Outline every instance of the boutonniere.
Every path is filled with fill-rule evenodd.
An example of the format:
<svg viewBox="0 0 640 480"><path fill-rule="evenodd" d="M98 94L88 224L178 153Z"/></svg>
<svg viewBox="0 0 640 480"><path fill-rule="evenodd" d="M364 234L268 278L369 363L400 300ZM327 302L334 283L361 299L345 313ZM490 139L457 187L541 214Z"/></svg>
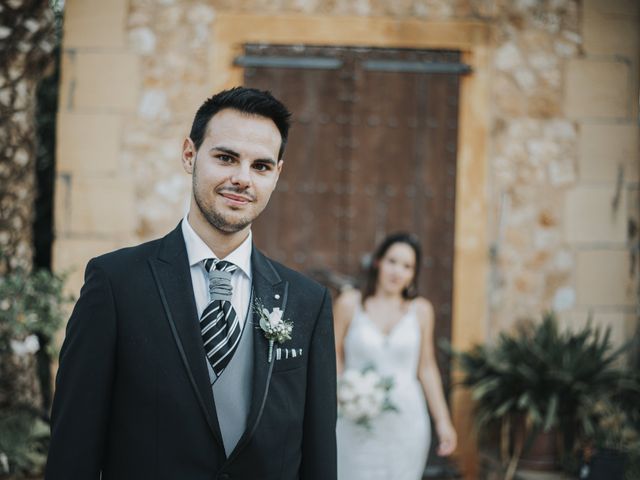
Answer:
<svg viewBox="0 0 640 480"><path fill-rule="evenodd" d="M293 328L293 322L283 319L284 312L277 306L270 311L257 299L255 303L255 308L258 313L260 318L259 325L264 334L265 338L269 341L268 360L269 364L272 360L274 343L280 344L291 339L291 335Z"/></svg>

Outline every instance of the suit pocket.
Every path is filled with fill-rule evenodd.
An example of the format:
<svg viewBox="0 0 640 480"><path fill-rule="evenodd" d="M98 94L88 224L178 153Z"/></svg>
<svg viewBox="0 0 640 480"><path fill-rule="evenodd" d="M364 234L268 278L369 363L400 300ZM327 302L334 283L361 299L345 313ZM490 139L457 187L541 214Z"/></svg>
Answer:
<svg viewBox="0 0 640 480"><path fill-rule="evenodd" d="M273 370L274 373L293 370L304 367L306 364L306 358L302 356L299 356L295 358L287 358L281 357L279 360L275 358L275 364Z"/></svg>

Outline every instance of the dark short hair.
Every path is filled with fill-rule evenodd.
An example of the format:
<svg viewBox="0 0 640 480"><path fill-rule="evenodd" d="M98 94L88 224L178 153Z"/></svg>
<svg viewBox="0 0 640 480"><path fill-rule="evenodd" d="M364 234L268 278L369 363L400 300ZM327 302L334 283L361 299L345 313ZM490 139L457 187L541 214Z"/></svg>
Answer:
<svg viewBox="0 0 640 480"><path fill-rule="evenodd" d="M287 108L268 91L237 86L231 89L222 91L207 99L200 107L196 113L189 136L198 150L203 143L208 123L213 116L224 109L234 109L240 112L269 118L274 122L281 135L281 143L278 155L278 160L282 159L287 141L291 115Z"/></svg>
<svg viewBox="0 0 640 480"><path fill-rule="evenodd" d="M363 304L367 298L375 294L378 279L379 269L379 262L385 255L392 245L398 243L403 243L409 245L413 250L415 254L415 264L413 280L409 286L402 291L402 297L405 299L414 299L418 294L418 279L421 263L421 248L418 240L415 235L404 232L398 232L387 236L379 245L373 254L365 276L361 299Z"/></svg>

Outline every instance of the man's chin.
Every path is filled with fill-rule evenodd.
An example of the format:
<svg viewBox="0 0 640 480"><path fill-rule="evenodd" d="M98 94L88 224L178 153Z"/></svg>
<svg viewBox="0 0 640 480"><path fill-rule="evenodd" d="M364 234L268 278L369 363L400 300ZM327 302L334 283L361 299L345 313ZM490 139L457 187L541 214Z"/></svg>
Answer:
<svg viewBox="0 0 640 480"><path fill-rule="evenodd" d="M223 233L229 234L233 234L243 230L247 227L251 225L253 219L245 218L236 218L236 219L225 217L220 216L216 216L210 217L208 215L207 219L210 225L219 231Z"/></svg>

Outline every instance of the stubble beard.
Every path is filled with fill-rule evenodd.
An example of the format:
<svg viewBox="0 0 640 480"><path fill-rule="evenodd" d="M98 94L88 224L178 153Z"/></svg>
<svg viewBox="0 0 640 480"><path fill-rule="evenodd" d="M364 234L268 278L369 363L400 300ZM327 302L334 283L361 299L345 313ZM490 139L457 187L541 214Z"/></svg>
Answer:
<svg viewBox="0 0 640 480"><path fill-rule="evenodd" d="M199 194L199 193L195 174L192 183L193 194L197 207L210 225L219 231L224 233L231 234L236 233L244 229L251 224L254 218L245 217L239 219L235 222L231 222L221 213L215 210L215 207L206 205L206 204Z"/></svg>
<svg viewBox="0 0 640 480"><path fill-rule="evenodd" d="M230 234L236 233L244 229L252 223L253 219L251 218L240 218L238 221L234 222L229 221L225 216L211 208L206 207L201 200L196 192L194 192L195 201L199 209L209 224L219 231Z"/></svg>

